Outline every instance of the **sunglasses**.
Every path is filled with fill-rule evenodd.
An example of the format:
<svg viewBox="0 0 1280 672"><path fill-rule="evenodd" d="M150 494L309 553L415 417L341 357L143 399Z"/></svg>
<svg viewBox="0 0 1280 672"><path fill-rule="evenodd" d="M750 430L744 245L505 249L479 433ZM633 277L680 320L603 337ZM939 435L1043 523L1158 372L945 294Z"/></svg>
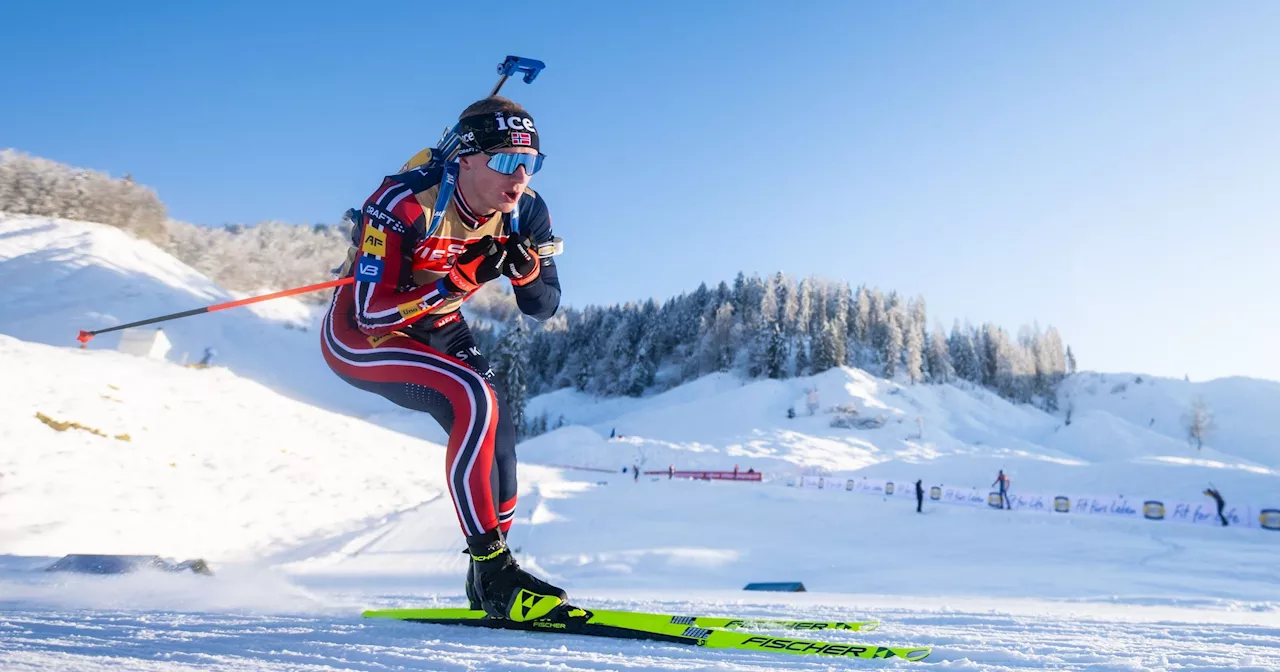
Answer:
<svg viewBox="0 0 1280 672"><path fill-rule="evenodd" d="M527 174L531 176L539 171L543 163L544 155L540 154L518 153L500 153L482 152L490 157L487 166L491 169L503 175L513 175L519 167L523 166Z"/></svg>

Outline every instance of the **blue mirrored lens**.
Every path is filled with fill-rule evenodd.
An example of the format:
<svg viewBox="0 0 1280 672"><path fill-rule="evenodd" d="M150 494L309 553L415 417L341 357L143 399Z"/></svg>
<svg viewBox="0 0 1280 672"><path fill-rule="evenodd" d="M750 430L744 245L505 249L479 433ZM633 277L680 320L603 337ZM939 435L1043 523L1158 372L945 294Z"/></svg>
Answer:
<svg viewBox="0 0 1280 672"><path fill-rule="evenodd" d="M524 166L527 174L532 175L539 171L544 157L540 154L516 153L496 153L491 155L487 165L495 171L505 175L512 175L520 166Z"/></svg>

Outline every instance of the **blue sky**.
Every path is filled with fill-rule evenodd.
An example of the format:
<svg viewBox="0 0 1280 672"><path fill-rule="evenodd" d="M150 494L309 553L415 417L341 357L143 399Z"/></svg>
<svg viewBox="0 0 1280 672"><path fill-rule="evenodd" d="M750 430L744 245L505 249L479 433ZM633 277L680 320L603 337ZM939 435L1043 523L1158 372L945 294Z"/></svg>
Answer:
<svg viewBox="0 0 1280 672"><path fill-rule="evenodd" d="M1271 344L1280 330L1280 114L1280 4L1259 2L905 2L741 2L301 3L7 3L0 7L1 146L119 175L126 172L157 189L173 217L205 225L275 219L303 223L335 220L413 152L434 142L460 109L492 87L495 65L508 53L543 59L549 66L534 84L510 83L504 91L531 109L549 159L532 184L546 197L568 252L560 261L567 302L580 305L669 296L743 272L816 274L925 296L934 319L1054 324L1088 368L1204 378L1240 374L1280 379L1280 356Z"/></svg>

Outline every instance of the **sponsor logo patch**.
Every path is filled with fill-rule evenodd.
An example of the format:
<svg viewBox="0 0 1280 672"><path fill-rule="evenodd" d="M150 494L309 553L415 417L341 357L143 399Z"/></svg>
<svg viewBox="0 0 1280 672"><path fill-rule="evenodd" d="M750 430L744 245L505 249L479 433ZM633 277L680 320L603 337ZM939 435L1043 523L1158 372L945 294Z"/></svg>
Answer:
<svg viewBox="0 0 1280 672"><path fill-rule="evenodd" d="M439 328L451 323L460 321L461 317L460 313L454 312L437 320L433 324L434 328Z"/></svg>
<svg viewBox="0 0 1280 672"><path fill-rule="evenodd" d="M1165 516L1165 507L1161 501L1145 501L1143 507L1142 511L1144 518L1152 520L1162 520Z"/></svg>
<svg viewBox="0 0 1280 672"><path fill-rule="evenodd" d="M426 310L426 300L419 300L400 304L397 308L402 318L407 319L411 318L420 314Z"/></svg>
<svg viewBox="0 0 1280 672"><path fill-rule="evenodd" d="M367 339L370 346L375 347L399 335L397 332L390 333L378 336L371 336Z"/></svg>
<svg viewBox="0 0 1280 672"><path fill-rule="evenodd" d="M366 227L361 248L363 252L381 257L385 256L386 250L386 233L372 227Z"/></svg>
<svg viewBox="0 0 1280 672"><path fill-rule="evenodd" d="M365 282L379 282L383 276L384 264L383 260L372 255L366 254L359 259L357 269L357 280Z"/></svg>

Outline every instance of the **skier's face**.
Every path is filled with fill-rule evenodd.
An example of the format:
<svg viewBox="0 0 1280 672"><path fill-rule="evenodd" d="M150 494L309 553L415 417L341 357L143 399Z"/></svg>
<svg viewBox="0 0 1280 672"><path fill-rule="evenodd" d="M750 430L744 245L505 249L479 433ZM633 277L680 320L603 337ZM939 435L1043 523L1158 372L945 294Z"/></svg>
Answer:
<svg viewBox="0 0 1280 672"><path fill-rule="evenodd" d="M530 176L523 166L517 168L513 174L505 175L490 168L487 164L490 157L483 153L479 153L461 157L460 162L461 172L459 179L463 193L473 207L480 213L496 211L506 213L513 211L530 180ZM496 149L493 153L522 153L537 154L536 150L526 147Z"/></svg>

